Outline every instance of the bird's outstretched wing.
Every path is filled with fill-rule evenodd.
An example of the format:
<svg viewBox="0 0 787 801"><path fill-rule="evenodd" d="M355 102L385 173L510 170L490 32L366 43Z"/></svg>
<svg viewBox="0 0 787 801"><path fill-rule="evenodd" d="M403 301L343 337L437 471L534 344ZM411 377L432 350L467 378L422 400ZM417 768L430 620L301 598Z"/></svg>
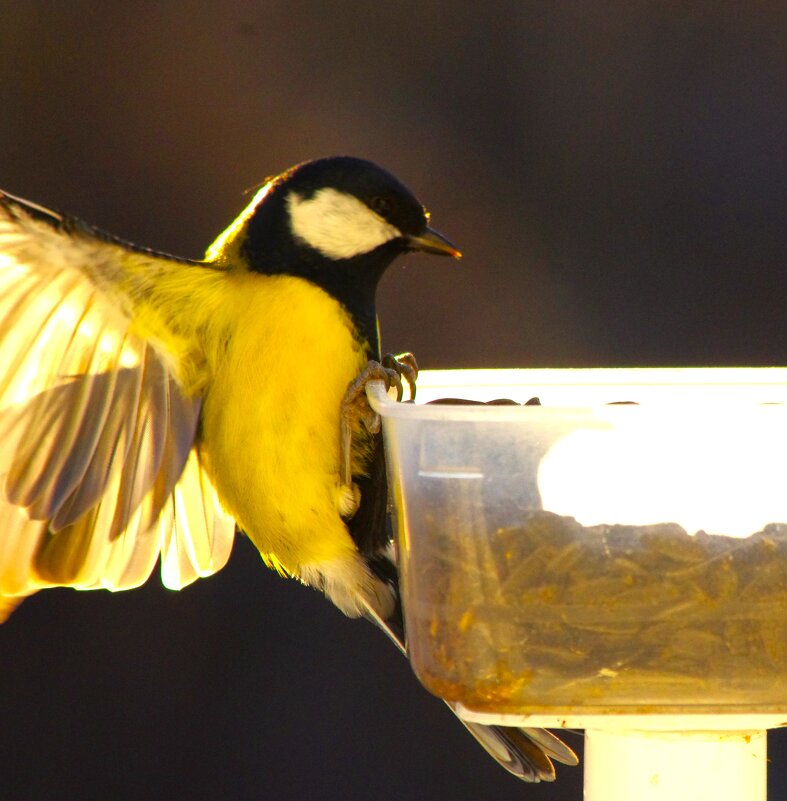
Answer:
<svg viewBox="0 0 787 801"><path fill-rule="evenodd" d="M144 583L161 555L163 583L175 589L221 568L228 558L234 534L234 521L224 513L193 446L200 408L199 395L183 391L178 351L136 325L133 296L145 284L132 276L176 269L184 262L127 245L73 218L66 217L0 192L0 622L13 601L46 586L125 589Z"/></svg>

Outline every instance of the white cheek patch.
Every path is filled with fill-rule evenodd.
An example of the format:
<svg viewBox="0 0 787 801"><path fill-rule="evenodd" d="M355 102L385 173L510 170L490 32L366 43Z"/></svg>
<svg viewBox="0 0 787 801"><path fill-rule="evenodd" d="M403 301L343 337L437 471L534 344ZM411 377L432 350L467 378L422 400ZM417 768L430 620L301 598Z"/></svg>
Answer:
<svg viewBox="0 0 787 801"><path fill-rule="evenodd" d="M399 230L376 214L355 196L329 188L322 188L307 200L292 191L287 198L292 233L299 239L325 256L332 259L345 259L369 252L391 240L403 235Z"/></svg>

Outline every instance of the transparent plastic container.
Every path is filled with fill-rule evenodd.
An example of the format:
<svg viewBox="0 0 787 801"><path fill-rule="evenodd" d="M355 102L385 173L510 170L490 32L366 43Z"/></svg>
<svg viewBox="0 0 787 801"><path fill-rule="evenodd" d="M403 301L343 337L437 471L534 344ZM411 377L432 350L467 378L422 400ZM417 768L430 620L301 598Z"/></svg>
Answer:
<svg viewBox="0 0 787 801"><path fill-rule="evenodd" d="M758 713L779 716L787 712L787 368L710 369L443 371L419 376L417 404L395 404L379 384L369 387L370 402L383 418L391 490L395 505L403 599L410 663L429 691L480 717L545 716ZM424 401L449 397L480 400L540 398L541 405L511 406L422 405Z"/></svg>

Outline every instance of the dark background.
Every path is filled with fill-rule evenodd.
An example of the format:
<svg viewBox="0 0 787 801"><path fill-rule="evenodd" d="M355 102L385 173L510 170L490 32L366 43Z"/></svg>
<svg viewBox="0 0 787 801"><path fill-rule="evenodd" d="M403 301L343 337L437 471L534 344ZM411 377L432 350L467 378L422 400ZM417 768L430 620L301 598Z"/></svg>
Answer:
<svg viewBox="0 0 787 801"><path fill-rule="evenodd" d="M432 210L434 224L467 254L461 264L415 256L397 264L381 284L380 311L386 349L416 351L423 367L787 364L785 312L785 5L773 3L582 2L302 2L100 3L27 0L0 9L0 185L16 194L74 213L129 240L195 257L249 200L240 192L299 160L347 152L371 158L397 174ZM487 758L445 708L417 685L405 662L370 625L346 620L319 596L265 570L247 542L240 541L226 570L178 594L164 591L156 579L132 594L49 592L28 600L0 631L0 799L142 798L247 799L581 799L581 769L562 768L557 786L522 787ZM787 796L787 737L771 735L771 798Z"/></svg>

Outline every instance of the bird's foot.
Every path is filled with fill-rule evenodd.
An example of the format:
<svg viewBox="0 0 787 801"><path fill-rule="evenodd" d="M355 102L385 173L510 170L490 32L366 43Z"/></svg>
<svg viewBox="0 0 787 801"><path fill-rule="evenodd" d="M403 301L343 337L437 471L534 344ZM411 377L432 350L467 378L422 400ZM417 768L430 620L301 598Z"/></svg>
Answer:
<svg viewBox="0 0 787 801"><path fill-rule="evenodd" d="M367 384L371 381L382 380L387 390L394 386L397 391L397 400L401 401L404 394L402 378L406 381L409 387L411 401L415 398L416 389L415 384L418 373L417 361L412 353L407 352L399 355L386 354L379 362L371 360L357 378L350 383L341 404L341 462L343 493L341 505L342 516L346 518L352 517L360 502L360 495L357 488L352 481L352 433L359 420L370 434L379 433L381 424L379 416L370 408L365 390Z"/></svg>
<svg viewBox="0 0 787 801"><path fill-rule="evenodd" d="M416 394L416 381L418 374L418 367L416 359L413 353L409 352L405 352L397 355L387 354L382 358L381 364L383 368L394 372L395 376L392 383L397 387L397 399L401 401L403 397L403 391L401 379L404 378L409 387L410 393L410 400L414 402Z"/></svg>

